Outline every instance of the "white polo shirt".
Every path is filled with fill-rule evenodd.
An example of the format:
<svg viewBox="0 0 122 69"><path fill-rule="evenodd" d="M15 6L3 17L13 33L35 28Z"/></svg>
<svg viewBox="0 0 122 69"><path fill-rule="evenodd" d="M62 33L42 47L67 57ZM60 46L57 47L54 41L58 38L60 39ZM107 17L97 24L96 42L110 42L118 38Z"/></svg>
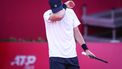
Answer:
<svg viewBox="0 0 122 69"><path fill-rule="evenodd" d="M49 19L50 14L52 14L52 12L53 11L49 10L44 13L44 19L45 23L46 33L47 38L49 47L49 57L55 57L70 58L75 57L77 56L76 49L76 43L75 41L73 28L78 26L80 23L80 22L77 17L73 10L71 9L66 9L66 11L64 17L61 21L57 21L53 23L49 22L48 17Z"/></svg>

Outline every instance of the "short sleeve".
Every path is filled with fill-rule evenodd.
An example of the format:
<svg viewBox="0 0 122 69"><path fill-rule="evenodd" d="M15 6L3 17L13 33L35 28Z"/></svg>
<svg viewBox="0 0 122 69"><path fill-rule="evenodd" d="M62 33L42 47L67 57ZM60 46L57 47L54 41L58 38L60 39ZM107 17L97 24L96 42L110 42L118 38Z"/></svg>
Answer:
<svg viewBox="0 0 122 69"><path fill-rule="evenodd" d="M43 16L45 22L46 21L50 18L49 17L48 13L49 15L48 11L46 11Z"/></svg>
<svg viewBox="0 0 122 69"><path fill-rule="evenodd" d="M74 11L72 9L73 21L73 27L76 27L80 25L80 22Z"/></svg>
<svg viewBox="0 0 122 69"><path fill-rule="evenodd" d="M45 22L48 22L49 17L51 13L51 11L49 10L45 12L43 16Z"/></svg>

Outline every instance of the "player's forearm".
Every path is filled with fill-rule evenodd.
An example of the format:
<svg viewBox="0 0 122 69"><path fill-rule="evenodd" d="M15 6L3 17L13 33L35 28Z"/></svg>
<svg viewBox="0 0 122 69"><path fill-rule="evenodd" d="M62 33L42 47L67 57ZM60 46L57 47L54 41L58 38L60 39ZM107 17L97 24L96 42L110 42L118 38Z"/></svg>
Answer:
<svg viewBox="0 0 122 69"><path fill-rule="evenodd" d="M65 8L56 13L52 14L49 18L50 21L59 21L64 17L66 8L67 8L67 5L65 4L63 4L63 8Z"/></svg>
<svg viewBox="0 0 122 69"><path fill-rule="evenodd" d="M75 29L74 27L74 36L76 40L80 45L85 44L85 42L82 35L81 34L77 26Z"/></svg>
<svg viewBox="0 0 122 69"><path fill-rule="evenodd" d="M64 17L65 11L64 9L56 13L51 15L49 18L49 20L54 21L59 21L60 20Z"/></svg>
<svg viewBox="0 0 122 69"><path fill-rule="evenodd" d="M64 17L66 8L72 8L76 5L75 4L72 0L68 0L70 1L66 1L63 5L63 10L60 10L59 12L52 14L49 18L50 21L59 21Z"/></svg>
<svg viewBox="0 0 122 69"><path fill-rule="evenodd" d="M74 27L74 36L76 40L81 46L84 51L87 51L88 49L88 48L84 40L84 39L79 30L77 26L75 29Z"/></svg>
<svg viewBox="0 0 122 69"><path fill-rule="evenodd" d="M85 51L86 55L90 57L90 58L94 58L96 56L91 52L90 52L83 38L83 37L80 32L77 26L75 29L74 27L74 36L76 40L81 46L84 51Z"/></svg>

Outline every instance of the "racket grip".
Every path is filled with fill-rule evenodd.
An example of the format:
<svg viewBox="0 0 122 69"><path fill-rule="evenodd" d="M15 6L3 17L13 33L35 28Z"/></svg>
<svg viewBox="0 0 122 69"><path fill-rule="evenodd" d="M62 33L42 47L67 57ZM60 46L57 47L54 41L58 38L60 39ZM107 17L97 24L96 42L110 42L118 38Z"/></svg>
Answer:
<svg viewBox="0 0 122 69"><path fill-rule="evenodd" d="M86 53L84 52L81 53L86 56Z"/></svg>

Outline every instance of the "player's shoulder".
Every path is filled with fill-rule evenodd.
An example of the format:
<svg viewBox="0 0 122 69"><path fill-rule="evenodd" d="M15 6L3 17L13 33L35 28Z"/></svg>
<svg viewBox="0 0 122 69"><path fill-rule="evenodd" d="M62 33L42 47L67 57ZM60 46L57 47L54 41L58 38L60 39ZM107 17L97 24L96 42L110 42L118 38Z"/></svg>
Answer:
<svg viewBox="0 0 122 69"><path fill-rule="evenodd" d="M74 10L72 9L67 8L67 10L65 11L72 13L74 13Z"/></svg>
<svg viewBox="0 0 122 69"><path fill-rule="evenodd" d="M72 15L71 16L75 14L74 10L72 9L67 8L66 10L66 14L68 15Z"/></svg>
<svg viewBox="0 0 122 69"><path fill-rule="evenodd" d="M67 8L68 11L73 11L73 9Z"/></svg>

